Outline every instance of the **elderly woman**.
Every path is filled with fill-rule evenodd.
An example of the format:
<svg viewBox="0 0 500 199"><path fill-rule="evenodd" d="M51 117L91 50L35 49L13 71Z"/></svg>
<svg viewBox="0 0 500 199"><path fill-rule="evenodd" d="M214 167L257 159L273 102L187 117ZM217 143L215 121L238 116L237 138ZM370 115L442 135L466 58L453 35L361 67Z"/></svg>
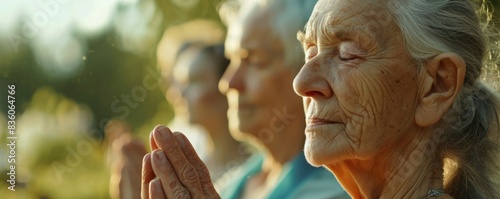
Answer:
<svg viewBox="0 0 500 199"><path fill-rule="evenodd" d="M334 0L320 0L315 7L304 33L298 33L305 51L306 62L294 81L294 90L303 97L307 120L305 152L308 162L317 166L323 165L333 172L341 184L353 198L500 198L498 138L499 126L499 96L482 84L478 79L485 65L488 45L473 4L467 0L444 0L440 1L424 0L354 0L350 1Z"/></svg>

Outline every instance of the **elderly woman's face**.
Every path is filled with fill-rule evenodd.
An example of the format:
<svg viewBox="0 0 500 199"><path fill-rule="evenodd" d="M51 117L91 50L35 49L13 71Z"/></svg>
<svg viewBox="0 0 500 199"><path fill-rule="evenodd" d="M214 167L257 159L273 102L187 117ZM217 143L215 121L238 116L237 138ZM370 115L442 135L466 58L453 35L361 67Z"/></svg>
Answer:
<svg viewBox="0 0 500 199"><path fill-rule="evenodd" d="M284 129L289 124L297 120L301 121L302 110L300 98L296 96L291 86L296 72L292 67L285 64L283 46L277 37L272 33L268 15L265 10L253 4L248 4L241 20L229 25L229 32L226 41L226 53L232 62L221 80L222 86L227 84L227 88L221 89L226 93L229 103L229 117L230 125L246 134L233 133L239 138L255 137L264 142L269 142L282 136L288 136ZM272 143L283 144L278 142Z"/></svg>
<svg viewBox="0 0 500 199"><path fill-rule="evenodd" d="M341 160L350 159L369 159L381 153L386 153L395 146L409 140L406 132L412 128L417 128L414 121L418 89L417 84L419 72L418 68L406 53L400 31L385 7L380 6L385 3L363 0L345 1L341 0L319 0L308 23L305 34L299 37L303 44L307 61L294 81L294 90L303 97L307 120L306 135L307 139L305 148L307 160L314 165L332 164Z"/></svg>

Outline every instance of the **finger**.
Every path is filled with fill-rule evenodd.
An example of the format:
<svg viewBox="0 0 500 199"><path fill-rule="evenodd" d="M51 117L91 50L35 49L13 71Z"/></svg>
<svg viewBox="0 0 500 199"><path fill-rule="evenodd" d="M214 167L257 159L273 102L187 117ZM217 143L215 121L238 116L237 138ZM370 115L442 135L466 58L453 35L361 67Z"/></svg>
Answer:
<svg viewBox="0 0 500 199"><path fill-rule="evenodd" d="M165 199L167 198L165 194L164 193L161 182L158 178L156 178L151 181L149 185L149 198L152 199Z"/></svg>
<svg viewBox="0 0 500 199"><path fill-rule="evenodd" d="M203 197L204 193L200 183L199 177L197 172L193 165L187 160L179 145L178 141L169 129L165 127L160 126L156 128L153 134L154 139L156 143L162 149L168 160L172 166L175 171L175 173L180 181L189 191L193 197L198 198L198 196Z"/></svg>
<svg viewBox="0 0 500 199"><path fill-rule="evenodd" d="M153 135L155 131L158 127L159 126L155 127L151 133L150 134L149 138L151 150L152 151L156 149L159 149L158 145L157 145L155 140L153 136Z"/></svg>
<svg viewBox="0 0 500 199"><path fill-rule="evenodd" d="M149 199L149 185L150 183L155 177L151 163L151 153L150 155L149 153L145 155L143 159L142 170L142 178L141 183L142 181L141 190L141 198L144 199Z"/></svg>
<svg viewBox="0 0 500 199"><path fill-rule="evenodd" d="M178 178L172 166L168 160L165 156L164 152L161 150L156 150L152 152L152 166L155 173L162 183L163 190L167 198L190 198L190 192L186 189ZM195 198L202 198L198 197L192 196ZM197 194L198 196L201 194Z"/></svg>
<svg viewBox="0 0 500 199"><path fill-rule="evenodd" d="M219 194L216 191L207 168L203 161L202 161L185 135L181 134L183 133L174 132L174 135L180 144L182 151L187 159L195 168L198 174L203 191L204 191L205 197L210 198L220 198Z"/></svg>

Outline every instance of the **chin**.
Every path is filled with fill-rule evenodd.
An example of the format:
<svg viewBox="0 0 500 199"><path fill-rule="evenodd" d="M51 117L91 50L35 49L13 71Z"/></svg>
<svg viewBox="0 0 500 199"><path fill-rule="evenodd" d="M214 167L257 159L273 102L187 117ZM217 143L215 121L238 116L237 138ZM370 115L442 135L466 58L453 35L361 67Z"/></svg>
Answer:
<svg viewBox="0 0 500 199"><path fill-rule="evenodd" d="M306 136L306 140L304 150L305 155L306 159L311 165L316 167L323 166L329 164L334 164L349 158L348 150L342 147L342 142L336 142L331 140L318 138L311 138L310 136Z"/></svg>
<svg viewBox="0 0 500 199"><path fill-rule="evenodd" d="M306 144L304 150L305 155L307 162L313 166L318 167L325 165L328 161L326 157L325 151L323 151L317 147L316 147L313 145L312 145L306 141Z"/></svg>
<svg viewBox="0 0 500 199"><path fill-rule="evenodd" d="M240 123L233 125L231 127L232 130L230 132L233 138L239 141L240 141L244 142L248 140L249 137L251 137L250 133L249 128L247 128L243 125Z"/></svg>
<svg viewBox="0 0 500 199"><path fill-rule="evenodd" d="M247 134L254 134L252 133L257 132L261 129L261 125L259 125L259 121L257 118L246 115L241 115L239 114L237 118L236 126L239 131L244 133Z"/></svg>

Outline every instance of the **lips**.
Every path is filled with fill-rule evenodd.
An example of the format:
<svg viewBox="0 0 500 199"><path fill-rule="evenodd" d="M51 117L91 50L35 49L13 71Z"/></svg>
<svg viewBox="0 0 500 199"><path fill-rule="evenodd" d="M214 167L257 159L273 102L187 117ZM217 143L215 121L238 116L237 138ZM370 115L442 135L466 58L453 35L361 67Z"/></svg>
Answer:
<svg viewBox="0 0 500 199"><path fill-rule="evenodd" d="M307 119L307 125L305 129L305 133L308 134L327 134L336 133L342 131L345 127L346 126L337 120L335 120L325 119L321 118L312 117Z"/></svg>

